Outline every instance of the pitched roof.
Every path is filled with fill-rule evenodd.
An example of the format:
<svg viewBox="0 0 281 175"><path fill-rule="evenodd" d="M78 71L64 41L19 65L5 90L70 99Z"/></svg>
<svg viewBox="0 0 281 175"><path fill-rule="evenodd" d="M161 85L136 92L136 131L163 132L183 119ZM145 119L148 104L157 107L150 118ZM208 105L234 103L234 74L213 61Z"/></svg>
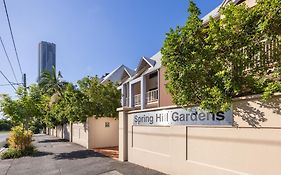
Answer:
<svg viewBox="0 0 281 175"><path fill-rule="evenodd" d="M135 75L135 71L125 66L125 67L120 78L120 81L123 82L127 80Z"/></svg>
<svg viewBox="0 0 281 175"><path fill-rule="evenodd" d="M124 65L122 65L120 66L115 69L105 77L104 76L103 80L100 82L103 83L107 81L111 81L115 83L116 82L121 81L122 77L125 71L127 73L129 77L131 77L136 73L133 70Z"/></svg>
<svg viewBox="0 0 281 175"><path fill-rule="evenodd" d="M206 15L202 18L204 24L208 23L211 16L213 18L218 18L220 16L219 11L222 5L221 3L219 6L218 6L213 10Z"/></svg>
<svg viewBox="0 0 281 175"><path fill-rule="evenodd" d="M131 78L135 73L135 71L131 69L126 66L124 66L124 71L126 71Z"/></svg>
<svg viewBox="0 0 281 175"><path fill-rule="evenodd" d="M138 72L142 67L143 63L145 63L149 65L151 67L153 67L155 64L156 63L155 60L149 59L151 58L142 57L139 62L138 67L137 65L136 72Z"/></svg>

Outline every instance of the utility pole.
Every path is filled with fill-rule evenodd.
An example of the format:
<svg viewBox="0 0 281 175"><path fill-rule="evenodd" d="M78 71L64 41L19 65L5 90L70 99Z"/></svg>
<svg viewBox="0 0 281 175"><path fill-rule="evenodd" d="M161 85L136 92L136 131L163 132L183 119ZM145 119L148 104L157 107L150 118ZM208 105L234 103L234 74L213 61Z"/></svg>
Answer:
<svg viewBox="0 0 281 175"><path fill-rule="evenodd" d="M24 72L23 76L23 80L24 94L24 98L26 98L27 92L26 78L26 74ZM25 126L24 127L27 131L28 129L28 116L25 116L25 122L24 120L25 125L24 123Z"/></svg>
<svg viewBox="0 0 281 175"><path fill-rule="evenodd" d="M23 77L23 85L26 92L26 74L24 72Z"/></svg>

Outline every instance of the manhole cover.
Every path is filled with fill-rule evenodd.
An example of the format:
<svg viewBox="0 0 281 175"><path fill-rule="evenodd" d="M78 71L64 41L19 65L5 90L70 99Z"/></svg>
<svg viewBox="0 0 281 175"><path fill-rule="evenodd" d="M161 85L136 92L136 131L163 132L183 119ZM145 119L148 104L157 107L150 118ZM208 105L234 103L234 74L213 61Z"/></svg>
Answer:
<svg viewBox="0 0 281 175"><path fill-rule="evenodd" d="M100 174L98 175L124 175L118 172L119 171L113 170L115 171L111 171Z"/></svg>

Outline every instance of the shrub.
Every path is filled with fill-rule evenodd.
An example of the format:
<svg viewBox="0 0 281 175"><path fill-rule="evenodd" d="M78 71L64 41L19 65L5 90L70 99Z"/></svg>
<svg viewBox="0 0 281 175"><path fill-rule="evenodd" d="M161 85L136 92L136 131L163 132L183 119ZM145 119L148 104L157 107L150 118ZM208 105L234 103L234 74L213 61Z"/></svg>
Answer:
<svg viewBox="0 0 281 175"><path fill-rule="evenodd" d="M30 146L31 146L32 140L32 132L30 131L23 130L23 128L19 126L15 126L17 127L13 127L10 133L10 135L8 139L8 142L9 148L13 148L19 150L26 150L24 149Z"/></svg>
<svg viewBox="0 0 281 175"><path fill-rule="evenodd" d="M11 129L10 135L8 139L7 140L9 146L8 150L1 154L1 159L8 159L17 158L25 156L29 156L33 155L35 151L36 151L34 146L32 144L32 137L33 133L29 130L23 130L23 127L17 126Z"/></svg>
<svg viewBox="0 0 281 175"><path fill-rule="evenodd" d="M8 159L17 158L21 157L21 152L18 150L14 148L9 148L8 150L1 154L1 159Z"/></svg>
<svg viewBox="0 0 281 175"><path fill-rule="evenodd" d="M26 148L22 150L14 148L9 148L8 150L1 154L1 159L8 159L19 158L25 156L32 156L36 151L35 147L32 145L26 147L24 147Z"/></svg>

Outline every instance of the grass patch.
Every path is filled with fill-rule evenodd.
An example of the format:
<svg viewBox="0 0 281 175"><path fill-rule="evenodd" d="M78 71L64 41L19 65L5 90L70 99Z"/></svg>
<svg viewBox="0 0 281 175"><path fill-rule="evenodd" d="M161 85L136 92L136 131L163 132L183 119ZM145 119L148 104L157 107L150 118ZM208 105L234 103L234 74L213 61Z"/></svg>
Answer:
<svg viewBox="0 0 281 175"><path fill-rule="evenodd" d="M29 146L22 150L17 149L13 148L7 148L9 149L0 155L1 159L9 159L18 158L26 156L30 156L34 155L35 152L36 154L36 148L32 145L30 146Z"/></svg>

